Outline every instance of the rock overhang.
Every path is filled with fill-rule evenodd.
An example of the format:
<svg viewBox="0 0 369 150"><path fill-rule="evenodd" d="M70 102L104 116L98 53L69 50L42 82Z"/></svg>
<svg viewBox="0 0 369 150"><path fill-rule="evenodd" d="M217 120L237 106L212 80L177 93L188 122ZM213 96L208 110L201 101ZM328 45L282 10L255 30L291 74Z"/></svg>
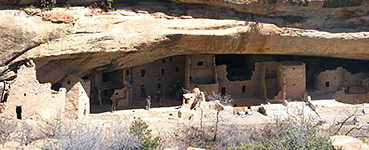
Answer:
<svg viewBox="0 0 369 150"><path fill-rule="evenodd" d="M116 11L105 13L98 10L79 7L73 7L69 9L58 8L43 15L30 16L20 12L19 16L9 13L1 13L8 17L13 15L15 25L17 28L27 22L26 28L31 28L31 35L36 35L30 43L26 41L32 36L22 36L24 42L18 43L19 47L15 47L10 54L5 50L10 47L4 47L2 56L11 58L9 64L31 58L40 64L38 71L40 76L44 72L48 74L54 70L63 70L61 74L51 80L44 80L48 82L55 82L60 79L71 73L82 76L96 71L100 72L129 67L143 64L167 57L177 55L204 54L263 54L286 55L317 56L369 60L368 48L369 34L366 30L343 28L333 28L335 32L323 29L309 28L303 24L295 26L278 26L274 24L253 19L236 19L176 17L166 16L136 10L120 9ZM65 13L73 22L52 22L53 14L62 18ZM1 35L18 37L10 32L6 32ZM64 70L59 67L64 65L68 67ZM315 12L304 12L309 15ZM25 32L22 26L20 32ZM5 24L4 28L11 28Z"/></svg>

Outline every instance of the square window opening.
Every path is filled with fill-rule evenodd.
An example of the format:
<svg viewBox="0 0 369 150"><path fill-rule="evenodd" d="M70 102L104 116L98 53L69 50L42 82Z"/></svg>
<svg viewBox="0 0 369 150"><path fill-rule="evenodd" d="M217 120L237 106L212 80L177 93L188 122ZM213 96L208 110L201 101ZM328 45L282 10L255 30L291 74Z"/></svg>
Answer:
<svg viewBox="0 0 369 150"><path fill-rule="evenodd" d="M221 89L221 94L224 95L226 94L226 89L227 88L223 87Z"/></svg>
<svg viewBox="0 0 369 150"><path fill-rule="evenodd" d="M201 62L200 60L197 64L198 66L202 66L203 64L202 60Z"/></svg>
<svg viewBox="0 0 369 150"><path fill-rule="evenodd" d="M141 71L141 77L144 77L145 75L145 70L143 68Z"/></svg>

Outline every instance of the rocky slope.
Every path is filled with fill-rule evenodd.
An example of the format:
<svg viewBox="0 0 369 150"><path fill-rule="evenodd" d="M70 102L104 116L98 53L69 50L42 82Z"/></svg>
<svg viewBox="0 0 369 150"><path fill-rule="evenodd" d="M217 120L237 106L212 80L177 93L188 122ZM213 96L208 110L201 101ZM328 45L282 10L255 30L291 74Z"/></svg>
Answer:
<svg viewBox="0 0 369 150"><path fill-rule="evenodd" d="M37 64L37 76L40 82L49 82L54 83L62 79L68 74L83 76L93 72L106 71L143 64L169 56L191 54L279 54L315 56L322 56L369 60L369 9L367 1L349 1L338 8L324 7L328 1L316 1L324 4L320 7L310 7L313 1L279 2L254 0L239 2L215 0L210 1L194 0L174 0L178 2L193 3L206 5L181 4L166 2L142 2L134 6L118 4L116 11L108 12L103 12L99 9L81 7L61 8L56 8L51 11L42 12L36 9L27 9L23 11L5 9L0 11L0 77L0 81L11 77L15 67L24 60L31 59ZM255 12L252 8L259 8ZM301 2L308 2L307 5Z"/></svg>

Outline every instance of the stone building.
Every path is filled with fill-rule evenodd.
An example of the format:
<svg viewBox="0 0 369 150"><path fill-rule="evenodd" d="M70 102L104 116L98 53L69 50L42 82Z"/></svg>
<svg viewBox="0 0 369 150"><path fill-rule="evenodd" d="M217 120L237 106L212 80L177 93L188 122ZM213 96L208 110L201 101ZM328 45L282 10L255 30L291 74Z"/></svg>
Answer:
<svg viewBox="0 0 369 150"><path fill-rule="evenodd" d="M83 119L88 118L90 111L90 89L91 85L90 84L90 80L86 79L82 79L78 77L73 75L69 75L64 81L61 85L64 88L66 88L65 103L65 117L71 119Z"/></svg>
<svg viewBox="0 0 369 150"><path fill-rule="evenodd" d="M26 65L22 65L17 71L17 76L12 84L8 94L9 95L5 101L6 110L10 111L14 118L21 119L23 120L38 114L45 112L49 114L63 116L65 110L65 106L66 88L61 88L57 91L51 90L51 83L40 84L36 78L36 73L34 63L29 61Z"/></svg>
<svg viewBox="0 0 369 150"><path fill-rule="evenodd" d="M220 65L216 66L215 61L215 55L190 55L186 57L185 80L185 88L190 89L197 87L208 93L220 93L223 95L228 94L232 95L232 98L260 98L264 100L281 99L301 99L305 93L305 64L300 62L294 62L290 61L282 62L255 62L255 68L249 80L245 80L242 76L234 77L237 81L230 81L228 78L227 65Z"/></svg>
<svg viewBox="0 0 369 150"><path fill-rule="evenodd" d="M117 71L99 73L88 76L87 78L91 80L91 94L90 100L91 98L91 103L95 105L100 105L100 106L104 103L110 102L110 99L113 94L115 89L119 89L124 87L127 86L128 88L128 83L123 80L125 75L124 73L123 75L123 70L115 70Z"/></svg>
<svg viewBox="0 0 369 150"><path fill-rule="evenodd" d="M304 94L305 94L306 83L305 72L305 64L300 62L293 62L290 61L286 62L282 62L278 64L278 86L280 90L279 89L280 94L282 91L282 97L278 98L284 99L288 98L295 99L302 99Z"/></svg>
<svg viewBox="0 0 369 150"><path fill-rule="evenodd" d="M133 103L135 98L136 99L144 100L148 95L151 95L153 99L157 91L160 91L161 97L173 98L176 93L176 97L180 97L178 92L182 86L183 82L184 74L184 60L185 56L175 56L167 58L161 59L150 63L128 68L118 70L110 72L99 73L92 75L88 76L88 78L92 79L91 86L91 104L96 105L111 104L111 98L120 99L118 102L118 106L127 106Z"/></svg>
<svg viewBox="0 0 369 150"><path fill-rule="evenodd" d="M189 55L187 56L186 57L185 78L185 88L188 89L192 89L196 87L200 88L202 91L218 93L219 89L219 85L217 75L215 63L215 55Z"/></svg>
<svg viewBox="0 0 369 150"><path fill-rule="evenodd" d="M326 93L332 93L335 95L335 99L342 102L356 104L365 103L369 103L369 85L368 81L369 73L357 73L353 74L341 67L339 67L334 70L327 70L320 73L316 76L315 81L316 88L315 88L317 92Z"/></svg>
<svg viewBox="0 0 369 150"><path fill-rule="evenodd" d="M148 95L155 96L156 90L160 89L162 93L169 97L169 93L168 89L171 88L174 90L178 91L180 87L182 87L184 76L185 56L175 56L161 59L150 63L138 66L125 69L126 75L125 81L132 84L133 88L133 97L135 98L140 97L141 93L141 86L144 86L145 90L145 94ZM131 74L128 73L131 72Z"/></svg>
<svg viewBox="0 0 369 150"><path fill-rule="evenodd" d="M241 100L247 98L257 99L264 102L276 99L301 99L305 93L305 64L300 62L287 61L283 62L254 62L254 69L251 73L250 79L246 79L242 74L238 74L238 72L248 72L241 69L233 72L234 75L230 78L226 64L216 65L216 55L187 55L185 56L175 56L162 59L149 63L137 66L109 72L100 73L88 76L87 78L91 79L91 104L96 105L111 104L111 98L118 99L118 106L122 107L145 102L145 97L150 94L153 99L159 91L161 99L174 100L175 97L180 99L180 89L183 87L187 89L192 89L196 87L209 94L215 93L224 95L229 94L232 98Z"/></svg>
<svg viewBox="0 0 369 150"><path fill-rule="evenodd" d="M318 90L330 92L334 92L339 90L340 88L344 88L346 92L364 92L366 91L365 86L363 83L365 84L365 77L367 77L367 74L363 73L359 73L353 74L349 72L345 69L341 67L339 67L334 70L327 70L320 73L316 76L315 84L316 86L315 88Z"/></svg>
<svg viewBox="0 0 369 150"><path fill-rule="evenodd" d="M31 60L17 70L17 76L12 84L7 94L9 95L5 101L6 110L10 111L14 118L21 119L23 120L31 117L35 115L46 114L52 117L60 117L70 119L87 119L90 112L90 81L86 79L82 79L76 76L70 75L64 79L60 86L59 84L41 83L37 80L35 66Z"/></svg>
<svg viewBox="0 0 369 150"><path fill-rule="evenodd" d="M20 67L5 100L2 100L15 118L26 119L42 110L52 110L55 114L59 113L70 119L87 119L92 109L101 109L101 112L109 111L113 100L118 100L118 109L144 108L146 96L151 95L154 107L180 105L182 101L181 88L192 89L196 87L208 94L231 95L234 105L244 105L248 106L270 102L277 102L281 100L303 100L306 95L331 95L339 101L353 104L369 102L369 73L360 72L352 73L342 67L338 67L334 70L321 68L315 69L311 62L284 59L276 60L271 56L257 56L247 57L235 55L228 58L228 55L218 55L208 54L206 55L185 55L168 57L149 63L108 72L98 72L82 77L70 74L59 82L53 84L47 83L40 83L36 74L35 66L31 61ZM313 75L314 89L308 89L306 85L311 83L311 78L307 78L306 74ZM159 91L161 102L155 101L155 96ZM307 67L305 62L311 66ZM309 71L304 70L309 67Z"/></svg>

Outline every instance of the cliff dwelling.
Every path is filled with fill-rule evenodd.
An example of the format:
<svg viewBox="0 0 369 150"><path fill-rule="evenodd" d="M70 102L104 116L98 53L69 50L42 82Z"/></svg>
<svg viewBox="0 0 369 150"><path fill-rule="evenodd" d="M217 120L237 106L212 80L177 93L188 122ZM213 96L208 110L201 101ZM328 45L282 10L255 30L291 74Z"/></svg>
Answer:
<svg viewBox="0 0 369 150"><path fill-rule="evenodd" d="M207 149L240 149L244 146L259 146L290 142L288 135L299 135L297 142L309 141L301 147L307 149L318 149L322 147L333 147L327 137L349 135L367 142L369 131L369 0L16 0L0 0L0 149L184 149L195 147ZM137 129L152 139L148 143L132 131ZM311 143L328 145L310 148ZM296 129L284 128L284 121ZM144 148L145 143L154 147ZM128 143L132 148L121 146ZM288 147L279 149L300 149ZM83 146L92 143L92 147Z"/></svg>
<svg viewBox="0 0 369 150"><path fill-rule="evenodd" d="M42 64L42 61L31 62L17 70L19 77L26 81L17 80L12 85L13 89L2 96L2 102L7 102L18 119L30 117L34 109L44 107L52 108L65 107L65 118L85 118L91 113L111 112L112 98L117 100L117 110L134 109L140 109L145 108L148 95L152 97L152 108L159 107L178 106L182 104L182 95L185 89L199 88L207 95L215 94L230 95L233 100L229 105L236 106L251 106L269 103L280 103L284 100L295 101L305 101L309 95L312 100L331 99L346 103L355 104L367 103L369 99L369 74L368 61L308 56L274 55L221 54L204 54L200 55L183 55L167 57L141 65L105 72L97 72L81 77L71 74L59 81L50 85L37 83L37 64ZM50 97L60 101L54 106L33 105L38 103L23 101L29 97L33 100ZM36 87L43 85L35 91L25 91L21 94L19 88L25 86ZM45 91L52 91L51 94L46 94ZM65 95L65 102L61 99Z"/></svg>
<svg viewBox="0 0 369 150"><path fill-rule="evenodd" d="M185 89L199 88L207 95L215 94L230 95L233 100L229 105L236 106L251 106L268 103L280 103L284 100L295 101L305 101L309 95L312 100L333 99L346 103L357 104L368 102L368 88L369 74L368 61L308 56L274 55L221 54L204 54L200 55L183 55L167 57L141 65L105 72L97 72L81 77L76 76L72 74L58 82L52 84L51 89L58 91L62 88L66 88L66 107L73 110L65 110L68 118L82 118L90 113L110 112L112 104L112 99L117 99L117 110L134 109L145 109L147 96L150 95L153 108L159 107L178 106L182 104L182 95ZM13 95L11 91L7 101L13 102ZM19 110L20 102L12 105ZM22 109L27 111L27 106Z"/></svg>

